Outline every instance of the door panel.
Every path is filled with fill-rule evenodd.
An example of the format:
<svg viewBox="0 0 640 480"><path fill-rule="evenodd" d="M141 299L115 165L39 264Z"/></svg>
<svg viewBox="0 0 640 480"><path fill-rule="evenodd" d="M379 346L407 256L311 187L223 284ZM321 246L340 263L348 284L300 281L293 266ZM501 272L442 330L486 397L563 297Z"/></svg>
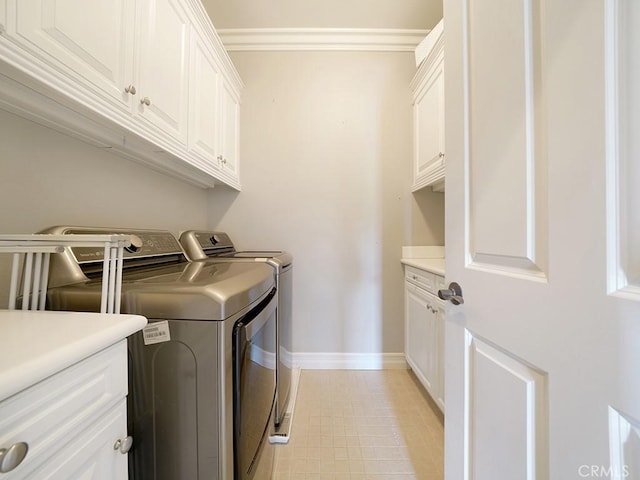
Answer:
<svg viewBox="0 0 640 480"><path fill-rule="evenodd" d="M469 459L469 479L499 479L522 480L538 478L536 472L547 472L546 446L548 441L546 427L547 420L546 411L547 396L546 387L546 375L493 345L467 332L467 365L468 379L465 390L465 397L468 407L464 419L469 423L464 427L469 433L469 440L466 446L466 453ZM496 462L493 457L496 450L501 452L510 462Z"/></svg>
<svg viewBox="0 0 640 480"><path fill-rule="evenodd" d="M225 171L234 177L238 177L238 170L237 165L239 154L239 133L240 107L238 97L226 81L222 84L221 95L222 119L221 138L220 136L222 154L224 161L223 166Z"/></svg>
<svg viewBox="0 0 640 480"><path fill-rule="evenodd" d="M99 87L101 93L129 109L130 97L124 90L132 81L133 47L133 32L135 12L125 0L103 0L92 2L89 22L86 2L79 0L60 0L54 1L17 1L15 5L17 22L15 36L18 42L47 63L53 63L68 73L85 81L85 85L92 88Z"/></svg>
<svg viewBox="0 0 640 480"><path fill-rule="evenodd" d="M456 281L462 286L465 304L446 308L446 391L445 460L446 480L616 478L634 478L610 473L639 468L640 382L636 369L640 361L640 305L635 299L638 233L638 173L637 160L640 142L627 133L640 127L637 86L640 69L637 4L634 0L538 0L520 1L445 0L446 207L447 282Z"/></svg>
<svg viewBox="0 0 640 480"><path fill-rule="evenodd" d="M468 17L463 33L467 39L465 88L468 101L465 107L469 123L466 132L468 172L470 184L467 201L469 216L468 236L469 262L491 271L523 275L536 280L544 279L546 267L546 228L545 181L536 174L544 172L545 162L541 141L539 105L544 103L539 83L540 68L539 1L509 1L491 0L487 2L468 1L465 6Z"/></svg>
<svg viewBox="0 0 640 480"><path fill-rule="evenodd" d="M141 114L167 133L186 144L187 137L188 80L189 38L189 21L186 13L178 0L150 0L141 18L145 19L142 34L138 65L139 69L139 84L138 95L140 99L149 98L149 105L138 104L138 110Z"/></svg>
<svg viewBox="0 0 640 480"><path fill-rule="evenodd" d="M203 41L194 33L192 37L192 62L190 95L190 109L191 121L189 129L190 139L190 147L199 154L210 168L217 163L216 157L219 150L218 143L219 117L219 82L219 70L211 55L206 48Z"/></svg>
<svg viewBox="0 0 640 480"><path fill-rule="evenodd" d="M637 187L640 183L640 162L636 161L640 153L640 136L636 135L640 128L640 91L636 88L640 81L640 63L637 59L637 53L640 49L640 4L633 0L608 0L606 4L607 14L606 36L607 114L607 136L608 212L609 292L640 301L640 251L637 247L640 243L640 191Z"/></svg>

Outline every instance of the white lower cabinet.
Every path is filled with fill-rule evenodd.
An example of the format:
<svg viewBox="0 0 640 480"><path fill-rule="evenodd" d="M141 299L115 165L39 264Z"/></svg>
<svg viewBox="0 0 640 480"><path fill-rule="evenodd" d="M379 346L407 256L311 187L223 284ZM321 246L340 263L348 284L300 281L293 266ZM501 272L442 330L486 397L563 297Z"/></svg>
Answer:
<svg viewBox="0 0 640 480"><path fill-rule="evenodd" d="M127 447L116 448L116 443L127 445L126 399L127 391L127 352L126 339L121 341L0 402L0 477L4 480L40 479L59 480L77 479L106 480L126 480L128 475L127 458ZM2 449L17 451L25 447L26 451L24 459L20 453L13 459L2 459Z"/></svg>
<svg viewBox="0 0 640 480"><path fill-rule="evenodd" d="M441 277L433 274L406 267L405 284L405 357L407 362L440 409L444 412L444 307L442 302L435 294L435 288Z"/></svg>

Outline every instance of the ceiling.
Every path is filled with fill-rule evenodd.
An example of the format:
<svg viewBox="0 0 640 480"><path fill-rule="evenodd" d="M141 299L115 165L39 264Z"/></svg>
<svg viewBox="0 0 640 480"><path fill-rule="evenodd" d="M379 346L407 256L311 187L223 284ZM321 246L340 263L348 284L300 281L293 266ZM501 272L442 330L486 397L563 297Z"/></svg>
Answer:
<svg viewBox="0 0 640 480"><path fill-rule="evenodd" d="M208 12L216 29L249 28L338 28L431 29L442 17L442 0L231 0L201 0Z"/></svg>

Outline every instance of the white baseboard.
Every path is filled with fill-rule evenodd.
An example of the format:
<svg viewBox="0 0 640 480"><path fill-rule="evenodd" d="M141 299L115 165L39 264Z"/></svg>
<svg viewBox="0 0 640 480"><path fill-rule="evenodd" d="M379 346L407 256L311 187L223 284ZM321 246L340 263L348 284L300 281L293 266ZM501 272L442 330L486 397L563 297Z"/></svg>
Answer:
<svg viewBox="0 0 640 480"><path fill-rule="evenodd" d="M404 353L308 353L302 352L293 354L294 365L298 368L311 370L316 369L325 369L338 370L342 369L365 370L406 369L408 368L405 358Z"/></svg>

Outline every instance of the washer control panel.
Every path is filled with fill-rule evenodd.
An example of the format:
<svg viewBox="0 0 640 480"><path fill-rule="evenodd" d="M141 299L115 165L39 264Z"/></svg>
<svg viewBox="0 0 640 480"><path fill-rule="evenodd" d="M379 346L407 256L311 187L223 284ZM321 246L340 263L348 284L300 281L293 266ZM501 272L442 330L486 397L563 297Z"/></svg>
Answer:
<svg viewBox="0 0 640 480"><path fill-rule="evenodd" d="M124 234L132 236L132 243L131 247L126 248L123 255L125 259L163 256L174 255L183 255L182 249L178 241L172 233L168 231L154 230L135 230L115 229L106 231L102 229L97 230L83 229L75 229L64 232L68 234L98 234L103 233ZM77 247L71 249L79 264L97 262L104 260L104 250L99 248L91 247Z"/></svg>

